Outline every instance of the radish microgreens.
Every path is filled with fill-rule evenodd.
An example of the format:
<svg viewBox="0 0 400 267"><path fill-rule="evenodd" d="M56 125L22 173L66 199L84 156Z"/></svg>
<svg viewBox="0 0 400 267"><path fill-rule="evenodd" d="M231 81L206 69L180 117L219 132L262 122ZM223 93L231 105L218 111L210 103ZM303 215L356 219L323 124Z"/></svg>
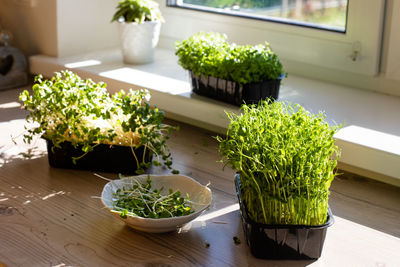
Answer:
<svg viewBox="0 0 400 267"><path fill-rule="evenodd" d="M146 163L144 158L137 158L133 148L143 147L155 156L152 164L159 166L163 164L171 170L172 160L169 148L166 143L168 136L174 128L168 125L162 124L165 113L156 108L151 108L147 102L150 97L148 90L131 90L127 93L122 90L111 97L106 88L106 84L102 82L96 83L89 79L84 80L70 71L61 71L49 80L44 79L41 75L35 77L32 95L26 90L21 93L19 97L23 104L24 108L30 111L26 121L35 123L33 128L26 128L27 132L24 136L24 141L29 144L35 135L39 135L49 140L58 148L62 142L68 141L75 147L82 146L82 157L93 150L93 148L99 144L130 146L138 167L137 173L141 174L152 163ZM79 157L73 159L79 161Z"/></svg>

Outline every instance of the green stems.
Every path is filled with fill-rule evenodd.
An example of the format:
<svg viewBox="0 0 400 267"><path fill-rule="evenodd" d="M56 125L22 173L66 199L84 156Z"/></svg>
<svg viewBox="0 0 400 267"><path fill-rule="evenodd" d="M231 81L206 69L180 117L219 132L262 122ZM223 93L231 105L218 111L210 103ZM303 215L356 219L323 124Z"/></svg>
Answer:
<svg viewBox="0 0 400 267"><path fill-rule="evenodd" d="M238 115L232 113L228 114L230 122L226 138L217 137L220 144L219 149L226 163L228 163L241 174L241 190L245 204L248 209L250 218L257 222L271 224L294 224L315 225L325 223L328 205L329 187L333 178L339 152L333 141L333 136L339 127L330 125L325 122L325 115L321 113L315 115L308 112L299 105L294 106L281 102L270 103L262 100L258 105L242 105L242 114Z"/></svg>

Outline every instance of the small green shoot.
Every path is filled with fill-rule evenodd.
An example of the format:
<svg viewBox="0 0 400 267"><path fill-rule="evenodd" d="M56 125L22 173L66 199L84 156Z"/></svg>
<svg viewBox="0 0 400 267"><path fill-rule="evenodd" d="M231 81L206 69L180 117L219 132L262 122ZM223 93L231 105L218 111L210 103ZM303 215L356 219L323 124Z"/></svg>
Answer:
<svg viewBox="0 0 400 267"><path fill-rule="evenodd" d="M235 245L237 245L241 244L241 240L236 236L234 236L233 239Z"/></svg>
<svg viewBox="0 0 400 267"><path fill-rule="evenodd" d="M203 139L202 142L202 146L207 147L209 146L207 145L209 145L207 140L205 139Z"/></svg>

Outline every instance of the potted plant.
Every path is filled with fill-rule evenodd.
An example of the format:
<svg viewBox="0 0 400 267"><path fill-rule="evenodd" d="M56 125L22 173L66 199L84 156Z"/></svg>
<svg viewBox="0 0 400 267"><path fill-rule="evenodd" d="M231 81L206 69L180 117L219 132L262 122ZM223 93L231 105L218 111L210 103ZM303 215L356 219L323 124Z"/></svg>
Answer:
<svg viewBox="0 0 400 267"><path fill-rule="evenodd" d="M32 95L26 89L19 96L24 108L30 111L26 121L33 123L24 136L24 141L30 143L35 135L39 135L47 141L48 155L50 165L56 167L84 169L126 173L142 173L152 162L156 165L163 164L171 169L172 160L166 141L173 127L162 124L164 113L156 108L151 108L147 102L150 96L147 90L130 91L127 93L122 90L111 97L107 91L106 84L102 82L96 83L89 79L83 80L77 75L69 71L61 71L48 80L39 75L35 77L35 83L32 88Z"/></svg>
<svg viewBox="0 0 400 267"><path fill-rule="evenodd" d="M254 46L248 45L244 46L228 43L226 35L215 33L208 33L200 32L181 42L176 42L176 54L179 59L179 63L184 69L189 70L192 80L192 84L193 92L229 103L236 105L257 103L262 99L277 99L278 97L281 79L286 76L281 63L276 53L271 50L268 43Z"/></svg>
<svg viewBox="0 0 400 267"><path fill-rule="evenodd" d="M309 259L318 258L321 254L327 227L333 223L333 218L328 206L329 187L335 175L335 169L339 153L338 147L334 143L333 136L340 126L329 126L323 113L316 115L312 114L299 105L292 105L282 102L261 101L258 105L242 105L242 114L228 113L230 123L225 138L216 137L220 143L219 150L225 162L237 170L236 185L242 216L243 227L249 247L254 256L261 258L276 258Z"/></svg>
<svg viewBox="0 0 400 267"><path fill-rule="evenodd" d="M121 0L117 6L117 10L113 16L112 22L116 21L118 22L123 58L124 62L128 64L143 64L152 62L154 59L154 55L155 49L158 43L161 25L163 19L158 5L155 1L149 0Z"/></svg>

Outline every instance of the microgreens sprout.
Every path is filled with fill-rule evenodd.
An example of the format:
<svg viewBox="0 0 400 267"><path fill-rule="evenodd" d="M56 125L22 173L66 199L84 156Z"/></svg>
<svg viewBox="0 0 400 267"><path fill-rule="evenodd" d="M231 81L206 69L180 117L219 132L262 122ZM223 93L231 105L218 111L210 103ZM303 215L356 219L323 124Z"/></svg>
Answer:
<svg viewBox="0 0 400 267"><path fill-rule="evenodd" d="M106 84L102 82L96 83L89 79L83 80L76 74L69 71L61 71L49 80L44 79L41 75L36 76L31 95L26 89L19 96L24 108L31 112L27 117L27 121L35 123L33 128L27 129L27 134L24 135L24 141L29 144L35 135L42 136L53 143L54 147L59 147L62 142L69 141L75 148L82 147L82 156L72 159L75 161L84 156L99 144L130 146L138 167L137 174L144 173L144 169L149 167L150 163L145 162L145 152L142 158L138 158L133 150L144 145L144 150L153 154L153 164L159 166L163 164L172 170L172 158L166 142L171 131L176 128L163 124L164 113L156 108L151 108L147 102L151 96L147 90L131 90L127 93L122 90L111 97L106 88Z"/></svg>
<svg viewBox="0 0 400 267"><path fill-rule="evenodd" d="M276 53L271 50L269 44L252 46L248 45L240 46L242 45L231 44L227 42L227 36L222 34L209 32L209 33L200 32L195 34L189 38L177 43L175 53L179 58L179 64L185 69L189 70L196 75L210 76L238 82L244 84L269 80L276 80L286 75L282 65Z"/></svg>
<svg viewBox="0 0 400 267"><path fill-rule="evenodd" d="M325 116L322 112L317 115L312 114L299 105L293 106L283 102L273 102L262 101L257 105L242 105L242 114L228 113L230 123L227 131L226 138L216 137L220 143L219 150L226 163L231 165L240 174L240 186L243 201L247 208L250 218L256 222L270 224L287 224L318 225L325 224L327 217L329 187L335 175L335 169L340 152L334 141L333 135L341 126L330 126L325 120Z"/></svg>
<svg viewBox="0 0 400 267"><path fill-rule="evenodd" d="M150 176L148 176L145 183L141 183L137 181L131 187L127 188L124 187L117 189L113 196L114 196L113 209L120 214L121 218L125 218L129 215L137 216L147 218L165 218L189 215L194 212L193 208L189 205L191 202L188 194L184 197L182 197L180 191L174 191L173 189L169 189L168 194L164 195L162 190L165 188L152 189Z"/></svg>

